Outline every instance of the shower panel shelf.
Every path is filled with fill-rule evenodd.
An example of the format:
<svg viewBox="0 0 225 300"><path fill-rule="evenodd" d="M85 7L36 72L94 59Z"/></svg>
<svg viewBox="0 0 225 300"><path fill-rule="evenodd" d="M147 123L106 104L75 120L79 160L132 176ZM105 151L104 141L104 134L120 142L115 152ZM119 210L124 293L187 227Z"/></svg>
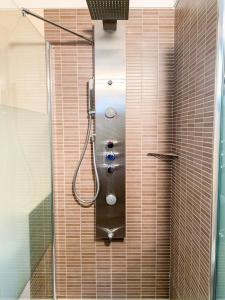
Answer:
<svg viewBox="0 0 225 300"><path fill-rule="evenodd" d="M174 153L165 153L155 152L151 152L146 155L149 156L150 156L158 158L173 159L178 158L178 155Z"/></svg>

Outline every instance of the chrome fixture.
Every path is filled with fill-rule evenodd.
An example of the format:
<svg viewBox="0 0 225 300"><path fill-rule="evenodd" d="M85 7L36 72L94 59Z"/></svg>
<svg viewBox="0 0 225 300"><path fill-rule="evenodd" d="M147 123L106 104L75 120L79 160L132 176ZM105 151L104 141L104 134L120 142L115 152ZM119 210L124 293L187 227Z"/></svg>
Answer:
<svg viewBox="0 0 225 300"><path fill-rule="evenodd" d="M112 194L110 194L106 196L106 202L107 204L112 206L116 204L117 200L116 196Z"/></svg>
<svg viewBox="0 0 225 300"><path fill-rule="evenodd" d="M107 109L106 107L105 114L106 118L111 119L116 117L117 113L116 109L112 107L108 107Z"/></svg>
<svg viewBox="0 0 225 300"><path fill-rule="evenodd" d="M116 31L104 31L101 21L96 21L95 26L95 108L96 140L95 142L96 150L95 154L97 167L101 187L96 200L96 238L112 240L115 239L123 239L125 236L125 109L126 87L126 65L125 42L125 21L118 21Z"/></svg>
<svg viewBox="0 0 225 300"><path fill-rule="evenodd" d="M117 29L117 20L128 20L129 14L129 0L87 0L87 2L91 17L94 20L102 20L103 24L104 30L109 31L113 31Z"/></svg>
<svg viewBox="0 0 225 300"><path fill-rule="evenodd" d="M108 240L111 242L114 237L116 232L121 229L120 227L112 229L110 229L102 227L101 230L106 233L104 234L106 235Z"/></svg>
<svg viewBox="0 0 225 300"><path fill-rule="evenodd" d="M92 18L94 20L127 20L129 16L129 0L87 0L88 7Z"/></svg>
<svg viewBox="0 0 225 300"><path fill-rule="evenodd" d="M73 193L75 197L75 198L79 204L85 207L91 206L95 201L97 198L99 194L100 189L100 185L98 173L96 164L95 153L95 140L96 140L93 128L94 119L95 117L94 96L94 80L90 79L88 83L88 129L87 131L85 143L82 151L81 156L75 171L72 184ZM84 199L78 194L76 183L77 185L77 179L79 172L81 166L86 152L89 141L92 143L93 166L94 168L95 175L96 181L96 193L93 198L89 199Z"/></svg>
<svg viewBox="0 0 225 300"><path fill-rule="evenodd" d="M114 142L112 141L108 141L107 143L107 147L110 149L114 147Z"/></svg>
<svg viewBox="0 0 225 300"><path fill-rule="evenodd" d="M90 44L92 45L93 43L93 41L85 36L81 34L79 34L67 28L49 20L27 9L23 8L22 9L22 14L23 16L30 15L38 19L50 24L51 25L60 29L76 36L80 38L85 40L86 41Z"/></svg>
<svg viewBox="0 0 225 300"><path fill-rule="evenodd" d="M109 174L113 174L115 170L115 166L111 165L107 165L107 170Z"/></svg>

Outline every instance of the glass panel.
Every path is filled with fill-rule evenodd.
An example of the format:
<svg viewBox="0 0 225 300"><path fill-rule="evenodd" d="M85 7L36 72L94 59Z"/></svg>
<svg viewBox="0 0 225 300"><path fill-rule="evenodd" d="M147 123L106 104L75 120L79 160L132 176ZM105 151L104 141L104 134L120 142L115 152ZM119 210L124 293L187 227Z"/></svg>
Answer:
<svg viewBox="0 0 225 300"><path fill-rule="evenodd" d="M1 10L0 15L0 117L0 138L1 142L0 153L0 246L0 299L52 299L52 206L51 175L50 126L48 110L48 98L46 84L46 62L45 43L44 39L27 18L22 16L20 12L12 10L8 11Z"/></svg>
<svg viewBox="0 0 225 300"><path fill-rule="evenodd" d="M220 152L220 160L219 183L219 188L218 211L218 224L217 245L217 257L216 280L216 299L221 299L225 300L225 118L225 103L224 98L222 102L221 121L221 129Z"/></svg>

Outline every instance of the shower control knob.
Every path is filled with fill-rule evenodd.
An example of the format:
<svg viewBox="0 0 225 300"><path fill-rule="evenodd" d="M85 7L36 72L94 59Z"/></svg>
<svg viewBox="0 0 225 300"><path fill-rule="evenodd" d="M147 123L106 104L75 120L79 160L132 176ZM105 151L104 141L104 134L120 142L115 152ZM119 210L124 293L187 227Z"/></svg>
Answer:
<svg viewBox="0 0 225 300"><path fill-rule="evenodd" d="M112 141L108 141L107 143L107 147L111 149L114 147L114 143Z"/></svg>
<svg viewBox="0 0 225 300"><path fill-rule="evenodd" d="M115 167L113 166L108 166L107 170L109 174L113 174L115 170Z"/></svg>
<svg viewBox="0 0 225 300"><path fill-rule="evenodd" d="M106 154L106 159L110 161L114 161L116 158L116 157L115 153L111 152Z"/></svg>
<svg viewBox="0 0 225 300"><path fill-rule="evenodd" d="M116 204L117 200L116 196L112 194L110 194L106 196L106 201L108 205L112 206Z"/></svg>
<svg viewBox="0 0 225 300"><path fill-rule="evenodd" d="M105 116L110 119L114 118L117 114L116 110L114 108L110 107L108 107L105 112Z"/></svg>

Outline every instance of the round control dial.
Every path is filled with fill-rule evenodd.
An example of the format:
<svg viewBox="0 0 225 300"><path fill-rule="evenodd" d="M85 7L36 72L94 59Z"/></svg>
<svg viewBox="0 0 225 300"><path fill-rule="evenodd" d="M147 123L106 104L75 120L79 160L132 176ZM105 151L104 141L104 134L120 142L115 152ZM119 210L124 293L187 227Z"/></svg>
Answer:
<svg viewBox="0 0 225 300"><path fill-rule="evenodd" d="M117 114L117 112L114 108L110 107L108 107L105 112L105 116L110 119L114 118Z"/></svg>
<svg viewBox="0 0 225 300"><path fill-rule="evenodd" d="M117 200L116 196L112 194L110 194L106 196L106 201L108 205L112 206L116 204Z"/></svg>
<svg viewBox="0 0 225 300"><path fill-rule="evenodd" d="M107 147L111 149L114 147L114 142L112 141L108 141L107 143Z"/></svg>
<svg viewBox="0 0 225 300"><path fill-rule="evenodd" d="M116 158L116 157L115 153L111 152L106 154L106 159L110 161L114 161Z"/></svg>
<svg viewBox="0 0 225 300"><path fill-rule="evenodd" d="M115 170L115 167L113 166L108 166L107 170L109 174L113 174Z"/></svg>

